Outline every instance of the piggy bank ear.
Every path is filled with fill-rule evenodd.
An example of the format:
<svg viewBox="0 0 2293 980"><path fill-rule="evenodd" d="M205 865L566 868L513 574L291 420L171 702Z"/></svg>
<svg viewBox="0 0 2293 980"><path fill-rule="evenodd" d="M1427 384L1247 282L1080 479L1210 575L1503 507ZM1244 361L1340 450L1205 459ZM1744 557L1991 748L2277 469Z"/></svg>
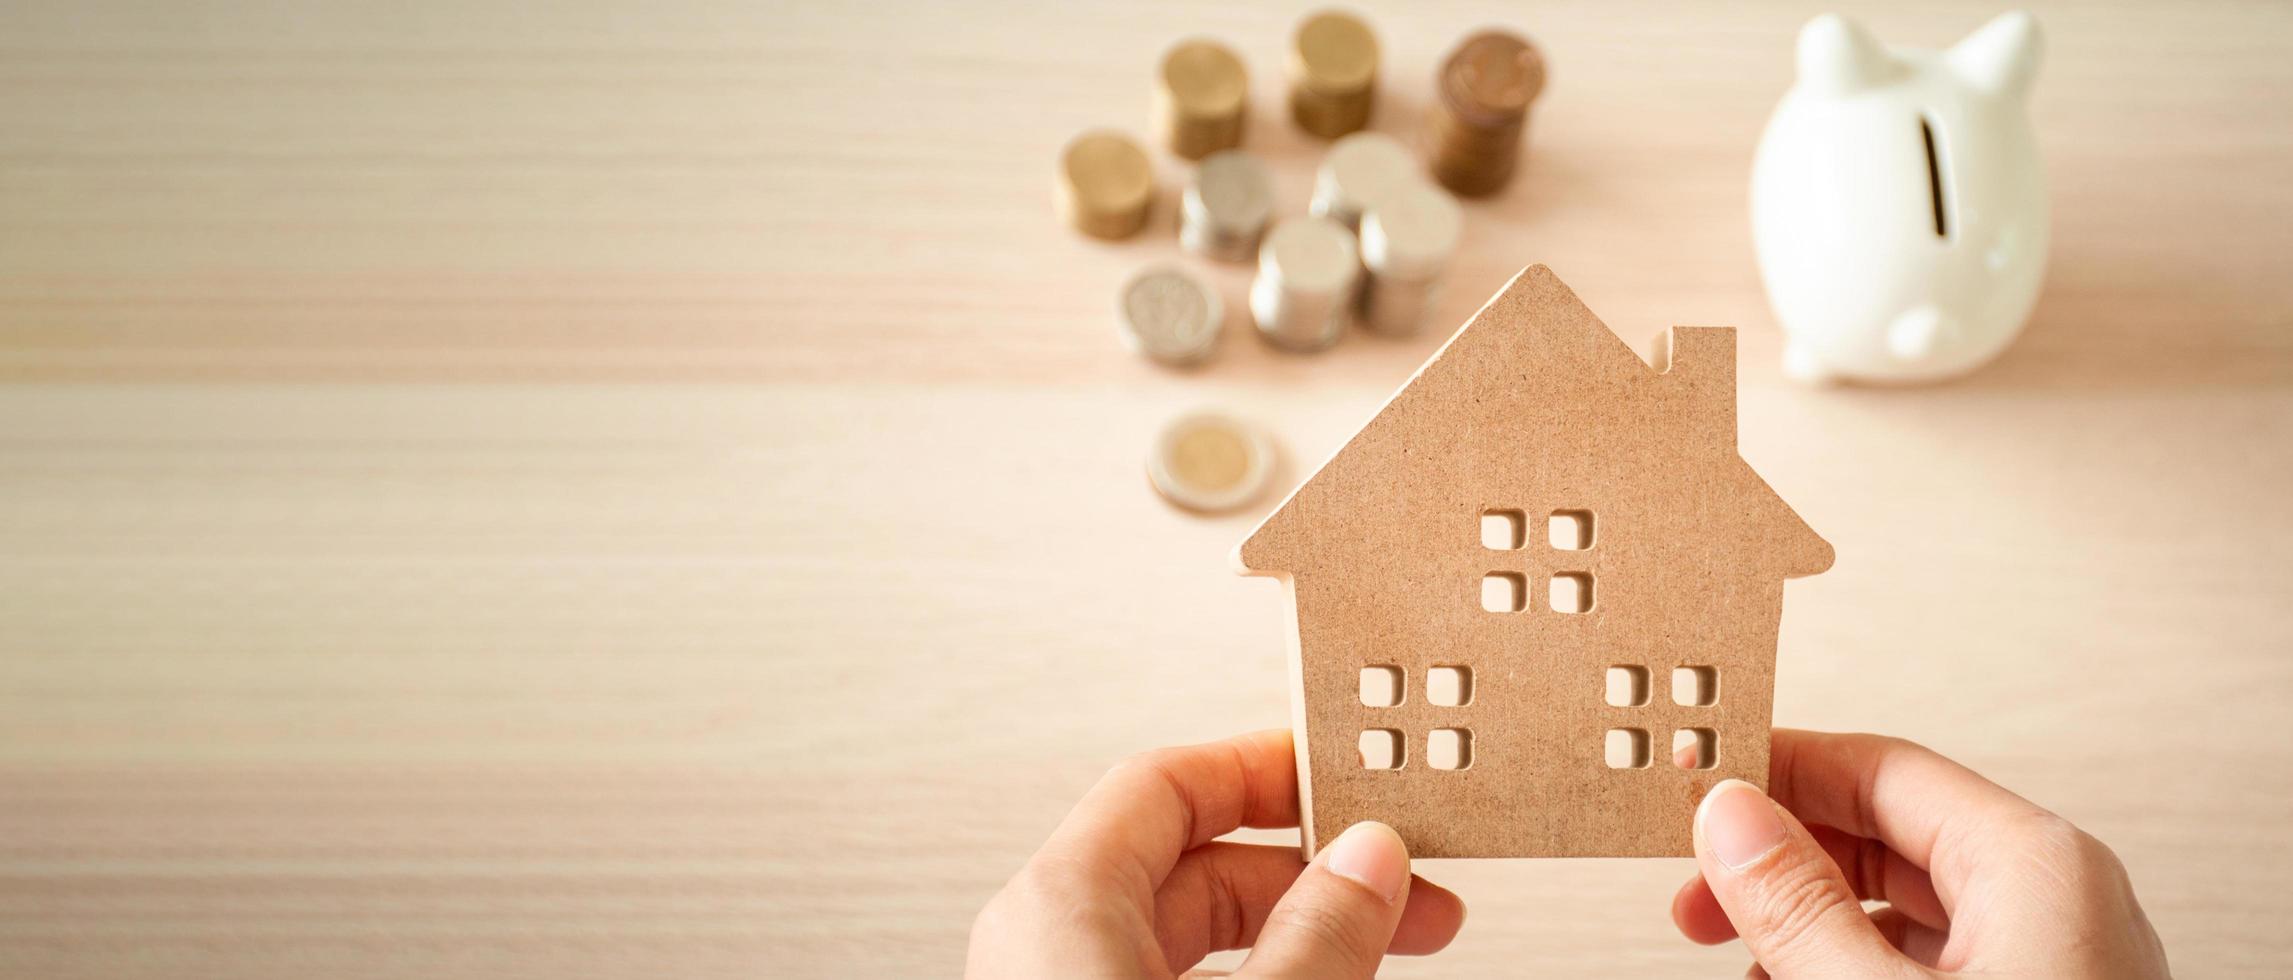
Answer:
<svg viewBox="0 0 2293 980"><path fill-rule="evenodd" d="M2024 11L2012 11L1996 17L1950 48L1944 57L1954 70L1976 86L2009 98L2020 98L2026 95L2039 65L2043 41L2036 18Z"/></svg>
<svg viewBox="0 0 2293 980"><path fill-rule="evenodd" d="M1885 83L1899 74L1904 67L1860 26L1836 14L1824 14L1808 22L1800 33L1797 46L1797 70L1799 83L1817 91L1840 94Z"/></svg>

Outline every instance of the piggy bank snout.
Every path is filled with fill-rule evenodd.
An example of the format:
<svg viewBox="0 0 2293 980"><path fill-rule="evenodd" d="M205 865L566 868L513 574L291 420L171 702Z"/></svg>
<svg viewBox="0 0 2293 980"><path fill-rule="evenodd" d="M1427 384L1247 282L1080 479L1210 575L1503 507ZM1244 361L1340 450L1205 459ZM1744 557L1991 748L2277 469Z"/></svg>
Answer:
<svg viewBox="0 0 2293 980"><path fill-rule="evenodd" d="M1895 316L1885 327L1885 345L1888 353L1898 360L1914 362L1933 357L1960 337L1962 332L1956 322L1931 305L1920 305Z"/></svg>

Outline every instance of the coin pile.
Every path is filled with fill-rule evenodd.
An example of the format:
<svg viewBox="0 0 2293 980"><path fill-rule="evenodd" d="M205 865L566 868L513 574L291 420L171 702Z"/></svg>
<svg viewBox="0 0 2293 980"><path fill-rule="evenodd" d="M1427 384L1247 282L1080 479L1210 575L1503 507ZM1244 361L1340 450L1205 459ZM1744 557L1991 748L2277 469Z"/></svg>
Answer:
<svg viewBox="0 0 2293 980"><path fill-rule="evenodd" d="M1480 197L1503 189L1517 170L1530 107L1545 85L1544 59L1526 39L1497 29L1473 33L1448 54L1436 74L1425 163L1390 135L1368 131L1379 82L1380 41L1365 22L1350 13L1323 10L1301 20L1286 50L1288 114L1303 131L1333 142L1315 171L1308 215L1277 219L1273 176L1264 161L1242 149L1248 117L1249 71L1235 50L1213 39L1188 38L1166 50L1156 75L1153 102L1157 142L1173 156L1194 164L1178 199L1178 241L1188 254L1221 263L1256 263L1245 306L1261 340L1282 351L1309 352L1328 348L1355 322L1374 334L1405 335L1417 330L1438 299L1439 283L1462 237L1463 213L1452 194ZM1158 492L1185 509L1211 513L1245 505L1261 492L1272 469L1272 446L1261 431L1228 415L1195 412L1169 424L1149 460L1149 476ZM1145 358L1174 367L1198 365L1216 355L1227 305L1214 283L1184 266L1160 261L1126 279L1115 302L1117 329L1125 346ZM1066 221L1085 235L1112 240L1128 238L1147 226L1158 193L1153 164L1139 143L1118 132L1097 129L1070 142L1059 159L1058 202Z"/></svg>
<svg viewBox="0 0 2293 980"><path fill-rule="evenodd" d="M1541 53L1525 39L1501 30L1485 30L1466 39L1445 59L1437 74L1436 95L1431 116L1431 172L1445 186L1461 196L1490 195L1506 185L1515 171L1530 106L1544 87L1545 69Z"/></svg>
<svg viewBox="0 0 2293 980"><path fill-rule="evenodd" d="M1312 214L1334 219L1356 230L1364 213L1397 191L1423 182L1419 165L1403 144L1389 135L1373 132L1358 132L1338 140L1325 155L1319 168L1309 209Z"/></svg>
<svg viewBox="0 0 2293 980"><path fill-rule="evenodd" d="M1258 271L1250 291L1250 309L1261 336L1276 347L1296 352L1315 352L1336 343L1349 321L1361 271L1355 235L1330 217L1289 218L1276 226L1260 250Z"/></svg>
<svg viewBox="0 0 2293 980"><path fill-rule="evenodd" d="M1326 139L1335 139L1364 128L1374 107L1379 51L1374 33L1361 19L1340 11L1323 11L1309 16L1298 28L1289 50L1290 105L1295 121L1303 130Z"/></svg>
<svg viewBox="0 0 2293 980"><path fill-rule="evenodd" d="M1247 103L1247 74L1242 61L1230 48L1211 40L1197 39L1181 42L1164 55L1154 97L1164 142L1173 154L1193 161L1240 144L1244 128Z"/></svg>
<svg viewBox="0 0 2293 980"><path fill-rule="evenodd" d="M1216 260L1231 262L1248 261L1257 251L1274 206L1272 178L1266 167L1256 158L1240 150L1224 150L1202 160L1182 198L1180 212L1180 243L1185 250Z"/></svg>
<svg viewBox="0 0 2293 980"><path fill-rule="evenodd" d="M1393 335L1413 334L1438 298L1438 283L1462 231L1462 212L1452 196L1433 186L1422 183L1398 189L1363 219L1360 242L1363 263L1369 274L1364 282L1360 306L1362 322L1372 330Z"/></svg>
<svg viewBox="0 0 2293 980"><path fill-rule="evenodd" d="M1077 230L1094 237L1111 240L1127 238L1145 225L1156 193L1152 168L1143 150L1121 133L1102 130L1083 134L1068 144L1062 155L1058 199L1062 213Z"/></svg>

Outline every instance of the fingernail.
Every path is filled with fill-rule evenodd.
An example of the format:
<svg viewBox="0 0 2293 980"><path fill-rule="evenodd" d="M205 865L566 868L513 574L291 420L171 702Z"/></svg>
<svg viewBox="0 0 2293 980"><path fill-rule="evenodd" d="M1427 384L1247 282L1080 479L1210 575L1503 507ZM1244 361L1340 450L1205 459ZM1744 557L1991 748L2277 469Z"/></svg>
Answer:
<svg viewBox="0 0 2293 980"><path fill-rule="evenodd" d="M1775 807L1759 789L1741 780L1727 779L1715 786L1702 801L1697 814L1698 827L1713 855L1729 869L1739 871L1780 846L1785 841L1786 829Z"/></svg>
<svg viewBox="0 0 2293 980"><path fill-rule="evenodd" d="M1398 899L1410 875L1406 846L1396 832L1387 825L1374 821L1366 821L1352 825L1324 850L1322 857L1325 868L1332 873L1360 884L1389 903Z"/></svg>

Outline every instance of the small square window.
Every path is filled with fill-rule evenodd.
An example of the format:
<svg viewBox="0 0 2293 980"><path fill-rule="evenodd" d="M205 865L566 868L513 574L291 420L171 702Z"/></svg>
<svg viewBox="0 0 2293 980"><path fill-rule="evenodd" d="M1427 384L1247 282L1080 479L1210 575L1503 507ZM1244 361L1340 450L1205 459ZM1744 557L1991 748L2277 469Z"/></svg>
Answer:
<svg viewBox="0 0 2293 980"><path fill-rule="evenodd" d="M1671 679L1671 690L1673 701L1681 706L1709 707L1716 704L1718 696L1716 669L1708 666L1686 666L1673 669Z"/></svg>
<svg viewBox="0 0 2293 980"><path fill-rule="evenodd" d="M1470 702L1472 695L1472 677L1470 669L1462 666L1439 666L1429 669L1425 691L1427 701L1435 706L1453 707L1465 705Z"/></svg>
<svg viewBox="0 0 2293 980"><path fill-rule="evenodd" d="M1404 696L1405 674L1399 667L1388 665L1373 665L1361 668L1359 682L1359 694L1362 705L1373 707L1392 707L1400 704Z"/></svg>
<svg viewBox="0 0 2293 980"><path fill-rule="evenodd" d="M1650 698L1649 672L1646 667L1629 665L1616 665L1607 668L1605 674L1605 700L1608 705L1619 707L1635 707L1647 704Z"/></svg>
<svg viewBox="0 0 2293 980"><path fill-rule="evenodd" d="M1607 730L1605 741L1605 759L1608 767L1614 769L1632 769L1645 768L1650 765L1650 751L1648 731L1636 728L1620 728Z"/></svg>
<svg viewBox="0 0 2293 980"><path fill-rule="evenodd" d="M1677 729L1673 740L1672 755L1673 762L1678 768L1702 770L1714 768L1716 764L1716 733L1710 728Z"/></svg>
<svg viewBox="0 0 2293 980"><path fill-rule="evenodd" d="M1548 523L1548 540L1551 547L1558 550L1586 550L1592 547L1594 539L1594 526L1592 512L1585 510L1562 509L1553 512Z"/></svg>
<svg viewBox="0 0 2293 980"><path fill-rule="evenodd" d="M1428 765L1434 770L1458 770L1468 768L1471 763L1471 734L1469 730L1454 728L1438 728L1429 733L1426 761Z"/></svg>
<svg viewBox="0 0 2293 980"><path fill-rule="evenodd" d="M1492 572L1483 576L1481 592L1481 604L1485 610L1493 612L1520 612L1525 610L1527 602L1527 578L1520 573Z"/></svg>
<svg viewBox="0 0 2293 980"><path fill-rule="evenodd" d="M1399 770L1405 761L1403 741L1399 731L1387 729L1371 729L1361 732L1358 743L1359 755L1364 768L1375 770Z"/></svg>
<svg viewBox="0 0 2293 980"><path fill-rule="evenodd" d="M1550 607L1553 611L1567 613L1587 613L1594 607L1594 579L1589 573L1577 572L1565 572L1553 575L1550 582L1549 595Z"/></svg>
<svg viewBox="0 0 2293 980"><path fill-rule="evenodd" d="M1517 510L1490 509L1483 512L1481 520L1481 543L1486 548L1496 550L1517 550L1525 547L1526 533L1526 517L1524 512Z"/></svg>

